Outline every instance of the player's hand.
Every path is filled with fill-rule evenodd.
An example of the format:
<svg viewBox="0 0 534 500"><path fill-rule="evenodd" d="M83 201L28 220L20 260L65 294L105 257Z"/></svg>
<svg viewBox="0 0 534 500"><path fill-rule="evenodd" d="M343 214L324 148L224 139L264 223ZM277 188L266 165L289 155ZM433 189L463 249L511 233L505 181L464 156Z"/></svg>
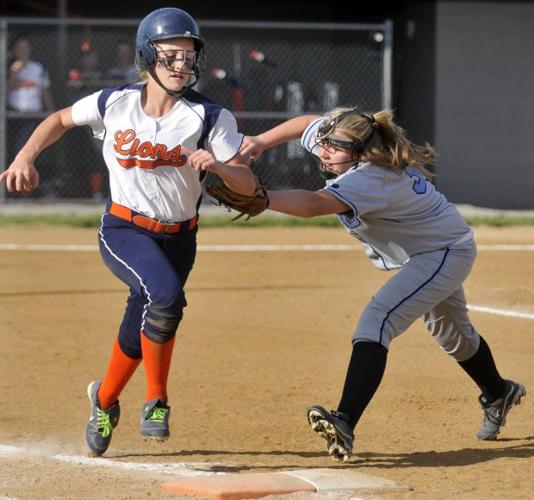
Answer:
<svg viewBox="0 0 534 500"><path fill-rule="evenodd" d="M212 154L202 148L188 154L188 159L189 163L195 170L199 171L203 171L216 172L219 162L214 158Z"/></svg>
<svg viewBox="0 0 534 500"><path fill-rule="evenodd" d="M21 61L17 60L11 64L11 65L9 70L11 75L15 75L19 72L20 72L23 67L24 67L25 63Z"/></svg>
<svg viewBox="0 0 534 500"><path fill-rule="evenodd" d="M259 136L245 136L242 143L240 150L240 154L245 157L250 157L254 162L260 157L262 153L268 146L262 142Z"/></svg>
<svg viewBox="0 0 534 500"><path fill-rule="evenodd" d="M35 189L39 186L39 175L33 163L24 160L17 157L6 171L0 174L0 185L5 179L7 190L10 192L16 191L22 193L28 193Z"/></svg>

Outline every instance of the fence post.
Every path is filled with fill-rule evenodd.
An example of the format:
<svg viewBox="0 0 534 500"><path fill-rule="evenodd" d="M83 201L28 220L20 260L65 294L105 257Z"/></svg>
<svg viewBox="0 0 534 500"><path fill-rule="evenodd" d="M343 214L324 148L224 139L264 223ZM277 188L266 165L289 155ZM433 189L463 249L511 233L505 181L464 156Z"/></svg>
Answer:
<svg viewBox="0 0 534 500"><path fill-rule="evenodd" d="M6 140L7 128L6 124L7 96L7 66L8 58L7 35L7 21L3 19L0 19L0 172L4 171L7 167L6 163L7 161ZM0 187L0 203L5 203L6 199L6 193L5 182Z"/></svg>
<svg viewBox="0 0 534 500"><path fill-rule="evenodd" d="M384 40L383 63L383 109L391 109L392 105L392 68L393 60L392 62L393 46L393 24L391 20L386 20L384 23Z"/></svg>

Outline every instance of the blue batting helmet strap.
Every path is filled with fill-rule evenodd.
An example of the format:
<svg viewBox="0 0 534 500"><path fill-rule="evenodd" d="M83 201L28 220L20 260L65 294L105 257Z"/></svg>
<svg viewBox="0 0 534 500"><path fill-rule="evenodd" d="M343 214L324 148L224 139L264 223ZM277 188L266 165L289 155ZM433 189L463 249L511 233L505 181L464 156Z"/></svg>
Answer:
<svg viewBox="0 0 534 500"><path fill-rule="evenodd" d="M193 39L195 46L195 50L198 54L197 60L200 60L204 45L204 42L200 35L198 27L194 19L186 12L180 9L171 7L157 9L146 16L139 25L136 38L136 63L138 67L143 68L149 67L155 63L157 58L156 48L154 42L176 37Z"/></svg>

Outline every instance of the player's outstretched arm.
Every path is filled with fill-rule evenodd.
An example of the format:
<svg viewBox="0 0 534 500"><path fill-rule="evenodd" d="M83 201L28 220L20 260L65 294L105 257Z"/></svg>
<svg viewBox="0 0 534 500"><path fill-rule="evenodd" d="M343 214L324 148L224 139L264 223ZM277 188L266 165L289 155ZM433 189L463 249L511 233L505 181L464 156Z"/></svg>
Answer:
<svg viewBox="0 0 534 500"><path fill-rule="evenodd" d="M239 152L245 157L249 156L256 160L264 150L294 140L299 139L301 135L309 124L320 117L316 115L303 115L291 119L263 133L256 136L245 136Z"/></svg>
<svg viewBox="0 0 534 500"><path fill-rule="evenodd" d="M344 213L352 210L350 207L331 194L325 191L288 190L284 191L268 191L269 203L269 209L286 214L307 218L317 216Z"/></svg>
<svg viewBox="0 0 534 500"><path fill-rule="evenodd" d="M0 184L5 180L8 191L14 191L26 193L36 189L39 185L39 175L34 165L35 160L44 149L55 142L70 128L74 126L71 116L71 107L57 111L49 116L37 127L24 146L19 152L12 163L7 170L0 174Z"/></svg>

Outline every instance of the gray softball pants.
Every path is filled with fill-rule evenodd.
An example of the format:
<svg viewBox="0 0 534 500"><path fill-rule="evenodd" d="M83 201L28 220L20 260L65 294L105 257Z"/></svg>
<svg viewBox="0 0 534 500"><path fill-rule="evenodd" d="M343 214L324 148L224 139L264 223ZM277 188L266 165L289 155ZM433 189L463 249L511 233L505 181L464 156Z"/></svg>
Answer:
<svg viewBox="0 0 534 500"><path fill-rule="evenodd" d="M364 309L352 339L353 343L364 341L378 342L388 348L392 339L404 332L417 318L423 317L428 330L443 350L457 361L469 360L478 350L480 339L478 332L473 328L468 316L465 296L462 284L469 274L476 257L476 245L472 239L444 249L414 255L373 297L369 304Z"/></svg>

